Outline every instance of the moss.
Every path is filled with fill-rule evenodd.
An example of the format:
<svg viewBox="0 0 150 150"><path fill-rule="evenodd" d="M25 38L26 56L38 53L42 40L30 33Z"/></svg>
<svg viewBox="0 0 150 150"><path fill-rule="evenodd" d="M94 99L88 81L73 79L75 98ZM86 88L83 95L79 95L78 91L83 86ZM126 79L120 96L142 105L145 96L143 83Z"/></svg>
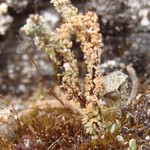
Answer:
<svg viewBox="0 0 150 150"><path fill-rule="evenodd" d="M82 124L82 120L81 115L72 113L70 111L63 108L53 108L52 109L50 105L46 105L43 109L36 108L28 110L25 110L21 112L20 120L16 120L16 124L20 122L21 126L19 125L15 133L17 135L12 139L8 139L0 136L0 147L8 150L12 149L17 150L23 149L24 150L31 150L38 149L36 150L59 149L64 149L62 150L71 149L71 150L76 149L84 150L91 149L106 150L110 149L115 150L131 148L130 147L132 139L136 140L137 149L144 147L146 149L148 149L148 141L145 140L145 137L149 135L148 114L147 110L149 106L149 93L143 95L138 102L133 107L127 108L122 110L122 117L120 126L112 133L106 131L101 133L97 139L92 140L90 135L86 133ZM141 110L145 111L145 114L141 113ZM125 115L129 113L131 115Z"/></svg>

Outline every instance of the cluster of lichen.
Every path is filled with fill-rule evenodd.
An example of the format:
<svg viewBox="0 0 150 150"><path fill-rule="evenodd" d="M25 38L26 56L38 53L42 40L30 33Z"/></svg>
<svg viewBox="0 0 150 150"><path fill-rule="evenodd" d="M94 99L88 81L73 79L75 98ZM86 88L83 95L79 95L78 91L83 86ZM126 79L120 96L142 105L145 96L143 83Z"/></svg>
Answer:
<svg viewBox="0 0 150 150"><path fill-rule="evenodd" d="M69 0L51 0L51 3L53 3L56 9L61 15L63 18L64 23L60 27L60 28L53 32L48 29L43 17L38 15L31 15L27 21L26 25L20 29L24 32L29 36L32 37L34 41L36 46L41 49L46 51L49 55L52 62L62 69L62 74L58 73L58 77L62 77L62 82L61 87L67 91L67 100L73 100L79 102L82 109L83 123L85 126L86 131L94 137L102 131L105 130L112 130L113 127L118 125L116 120L107 120L105 116L109 116L109 114L113 114L116 116L115 112L115 108L108 109L105 102L101 98L103 91L102 81L103 77L100 71L99 66L101 60L102 48L102 36L100 32L100 28L98 22L98 18L96 14L90 11L84 15L77 10L70 2ZM71 37L73 34L76 38L76 42L81 42L81 49L84 55L84 60L86 67L86 72L84 80L84 86L81 85L79 81L79 74L77 64L77 60L74 53L71 49L72 45Z"/></svg>

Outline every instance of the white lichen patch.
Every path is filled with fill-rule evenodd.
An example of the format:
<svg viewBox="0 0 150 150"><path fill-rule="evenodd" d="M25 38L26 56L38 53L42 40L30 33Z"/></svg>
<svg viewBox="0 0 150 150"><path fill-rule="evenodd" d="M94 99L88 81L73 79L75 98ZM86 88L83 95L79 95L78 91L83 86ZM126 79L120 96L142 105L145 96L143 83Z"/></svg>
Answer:
<svg viewBox="0 0 150 150"><path fill-rule="evenodd" d="M0 6L0 16L6 14L8 10L8 5L5 3L1 3Z"/></svg>
<svg viewBox="0 0 150 150"><path fill-rule="evenodd" d="M17 122L16 121L15 116L11 110L7 108L3 108L5 109L0 109L0 133L4 138L11 139L15 138L15 131L17 130L18 126Z"/></svg>
<svg viewBox="0 0 150 150"><path fill-rule="evenodd" d="M120 71L115 71L103 77L102 84L104 88L104 94L106 94L116 90L118 90L119 87L127 80L128 76L122 72Z"/></svg>
<svg viewBox="0 0 150 150"><path fill-rule="evenodd" d="M1 3L0 6L0 35L5 35L5 34L13 20L13 19L10 15L6 14L8 13L8 5L5 3Z"/></svg>

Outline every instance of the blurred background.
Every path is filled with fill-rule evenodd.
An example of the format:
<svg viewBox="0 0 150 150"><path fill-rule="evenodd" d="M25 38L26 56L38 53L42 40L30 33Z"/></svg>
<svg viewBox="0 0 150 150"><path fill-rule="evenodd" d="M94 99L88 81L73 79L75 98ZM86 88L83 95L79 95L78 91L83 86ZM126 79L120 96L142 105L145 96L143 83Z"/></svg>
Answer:
<svg viewBox="0 0 150 150"><path fill-rule="evenodd" d="M93 11L98 15L102 36L103 34L104 52L102 58L102 62L100 66L105 75L114 70L126 70L126 65L132 63L135 70L140 80L141 86L140 90L143 91L150 89L150 0L77 0L72 0L72 4L79 9L79 11L85 14L88 10ZM23 43L19 44L19 30L25 23L30 14L39 14L45 17L50 27L53 31L63 23L61 16L56 12L53 5L47 0L0 0L0 93L14 98L27 98L35 94L40 95L46 88L42 82L36 69L28 55L22 51ZM48 56L41 50L37 50L33 44L28 50L36 63L46 82L50 87L55 85L55 71L51 62L50 61ZM77 56L82 64L83 59L82 53L79 51ZM80 47L78 43L74 42L72 50L76 50ZM81 64L80 72L84 71Z"/></svg>

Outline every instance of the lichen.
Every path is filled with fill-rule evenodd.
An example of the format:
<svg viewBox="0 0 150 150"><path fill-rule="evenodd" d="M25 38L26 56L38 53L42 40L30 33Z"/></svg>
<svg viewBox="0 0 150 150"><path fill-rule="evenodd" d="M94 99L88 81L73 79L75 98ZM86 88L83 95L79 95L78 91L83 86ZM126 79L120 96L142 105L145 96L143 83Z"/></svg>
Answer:
<svg viewBox="0 0 150 150"><path fill-rule="evenodd" d="M83 118L82 120L86 131L94 138L101 134L101 132L115 132L120 125L120 121L122 110L121 106L125 104L125 99L120 99L115 101L111 100L108 101L104 96L104 95L113 91L117 91L121 84L125 82L128 76L120 71L112 73L104 77L99 67L101 62L102 46L102 36L100 32L100 27L98 23L98 17L94 12L88 11L85 15L79 12L78 9L73 6L69 0L52 0L51 3L53 3L55 8L61 15L63 19L64 23L54 32L50 31L47 27L44 17L37 15L32 15L27 19L27 23L21 28L21 31L28 35L34 42L37 47L47 52L52 62L54 62L61 71L57 73L57 77L61 80L60 88L65 91L67 100L73 100L79 103L82 110L81 113ZM78 64L73 50L71 49L73 44L71 38L73 34L76 38L76 42L80 43L80 48L83 53L83 57L86 68L86 72L84 78L84 85L80 85L79 78Z"/></svg>
<svg viewBox="0 0 150 150"><path fill-rule="evenodd" d="M0 6L0 35L5 35L6 31L8 30L10 25L13 21L13 19L8 13L8 7L7 3L1 3Z"/></svg>

